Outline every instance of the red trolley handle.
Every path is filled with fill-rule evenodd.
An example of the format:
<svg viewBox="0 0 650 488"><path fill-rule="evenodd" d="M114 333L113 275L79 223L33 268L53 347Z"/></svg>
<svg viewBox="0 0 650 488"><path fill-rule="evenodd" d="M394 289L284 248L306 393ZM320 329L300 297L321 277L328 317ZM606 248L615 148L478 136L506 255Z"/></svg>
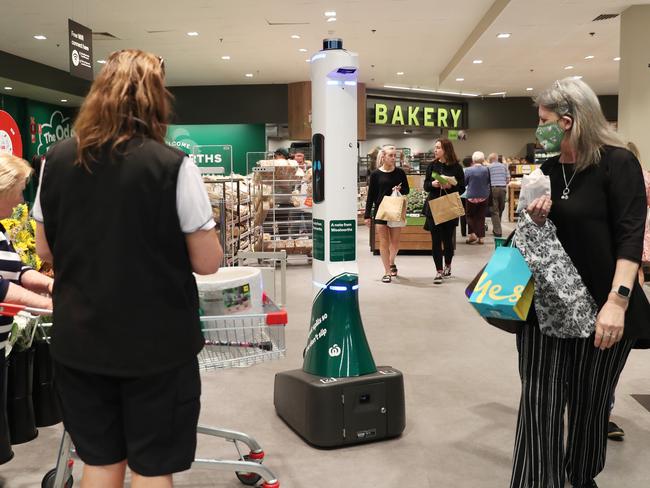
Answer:
<svg viewBox="0 0 650 488"><path fill-rule="evenodd" d="M23 311L29 313L37 315L47 315L52 314L52 310L30 307L16 304L4 303L0 303L0 316L10 316L12 317Z"/></svg>

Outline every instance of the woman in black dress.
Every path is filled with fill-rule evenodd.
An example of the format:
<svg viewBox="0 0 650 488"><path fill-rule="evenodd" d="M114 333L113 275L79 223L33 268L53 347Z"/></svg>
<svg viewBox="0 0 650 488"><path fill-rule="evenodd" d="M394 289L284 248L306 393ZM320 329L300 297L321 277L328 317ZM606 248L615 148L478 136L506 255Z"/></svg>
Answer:
<svg viewBox="0 0 650 488"><path fill-rule="evenodd" d="M603 470L605 462L610 398L635 340L650 338L650 306L636 278L642 253L646 206L642 172L639 162L607 124L596 96L589 86L579 80L567 78L556 82L535 99L539 115L538 139L547 151L561 153L543 164L542 171L550 177L551 195L535 199L526 209L536 224L543 225L547 217L557 226L557 235L599 308L594 334L586 339L559 339L541 334L535 312L531 311L526 324L517 335L522 391L516 437L511 488L562 488L566 477L574 488L597 487L594 478ZM566 447L564 441L564 409L568 407L568 433Z"/></svg>
<svg viewBox="0 0 650 488"><path fill-rule="evenodd" d="M432 253L437 272L434 279L434 284L441 284L444 278L451 278L451 266L454 253L454 236L458 219L455 219L436 225L432 216L429 205L429 201L440 197L448 193L457 192L461 194L465 192L464 174L463 169L459 162L452 144L448 139L439 139L435 144L434 149L435 159L427 168L423 187L428 193L424 208L424 214L426 218L424 229L430 231L432 242ZM442 186L432 175L434 172L443 176L456 178L456 185L446 184ZM443 265L443 248L444 250L444 268Z"/></svg>
<svg viewBox="0 0 650 488"><path fill-rule="evenodd" d="M375 230L380 240L380 254L384 268L384 274L381 282L389 283L397 276L398 270L395 264L395 259L399 249L401 233L401 227L390 227L385 220L374 219L375 215L384 196L389 196L395 191L399 191L403 195L408 195L409 191L408 181L405 173L402 169L395 166L396 158L396 147L391 145L384 145L377 155L377 168L370 175L368 181L368 191L364 219L366 226L372 225L371 215L374 221Z"/></svg>

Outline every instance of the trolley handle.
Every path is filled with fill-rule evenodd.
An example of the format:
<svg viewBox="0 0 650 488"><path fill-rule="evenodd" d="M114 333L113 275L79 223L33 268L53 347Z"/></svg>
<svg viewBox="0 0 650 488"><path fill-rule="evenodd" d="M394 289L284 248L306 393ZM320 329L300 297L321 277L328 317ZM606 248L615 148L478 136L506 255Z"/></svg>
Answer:
<svg viewBox="0 0 650 488"><path fill-rule="evenodd" d="M35 315L48 315L52 314L52 310L32 307L29 307L24 305L5 303L0 303L0 316L10 316L12 317L23 311Z"/></svg>

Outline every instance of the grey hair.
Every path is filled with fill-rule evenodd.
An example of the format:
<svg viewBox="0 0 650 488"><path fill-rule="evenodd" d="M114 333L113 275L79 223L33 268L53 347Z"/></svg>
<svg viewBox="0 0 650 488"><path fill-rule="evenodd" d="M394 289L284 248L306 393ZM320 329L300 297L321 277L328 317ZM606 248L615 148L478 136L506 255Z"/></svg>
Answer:
<svg viewBox="0 0 650 488"><path fill-rule="evenodd" d="M395 149L397 148L393 145L387 144L382 146L377 155L376 164L377 169L383 165L383 160L385 156L387 151L397 150Z"/></svg>
<svg viewBox="0 0 650 488"><path fill-rule="evenodd" d="M475 151L472 155L472 159L473 163L481 162L482 164L485 160L485 156L483 152L479 151Z"/></svg>
<svg viewBox="0 0 650 488"><path fill-rule="evenodd" d="M577 157L576 166L576 171L581 171L592 165L600 163L602 146L607 145L624 148L625 144L618 135L610 126L604 116L598 98L592 89L582 80L569 77L554 82L552 86L538 94L534 99L535 106L541 106L555 113L560 117L568 116L573 120L573 124L568 135L570 145L576 152Z"/></svg>

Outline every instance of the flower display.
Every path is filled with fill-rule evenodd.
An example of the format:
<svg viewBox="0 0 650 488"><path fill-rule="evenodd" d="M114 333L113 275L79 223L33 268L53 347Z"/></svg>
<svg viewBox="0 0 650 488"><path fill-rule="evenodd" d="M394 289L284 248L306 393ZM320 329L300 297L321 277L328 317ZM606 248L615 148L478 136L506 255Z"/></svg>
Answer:
<svg viewBox="0 0 650 488"><path fill-rule="evenodd" d="M15 207L10 218L0 220L6 231L7 235L24 264L33 267L36 271L41 270L43 263L41 259L36 252L35 234L36 230L36 223L33 219L29 218L29 210L27 204L21 204Z"/></svg>

